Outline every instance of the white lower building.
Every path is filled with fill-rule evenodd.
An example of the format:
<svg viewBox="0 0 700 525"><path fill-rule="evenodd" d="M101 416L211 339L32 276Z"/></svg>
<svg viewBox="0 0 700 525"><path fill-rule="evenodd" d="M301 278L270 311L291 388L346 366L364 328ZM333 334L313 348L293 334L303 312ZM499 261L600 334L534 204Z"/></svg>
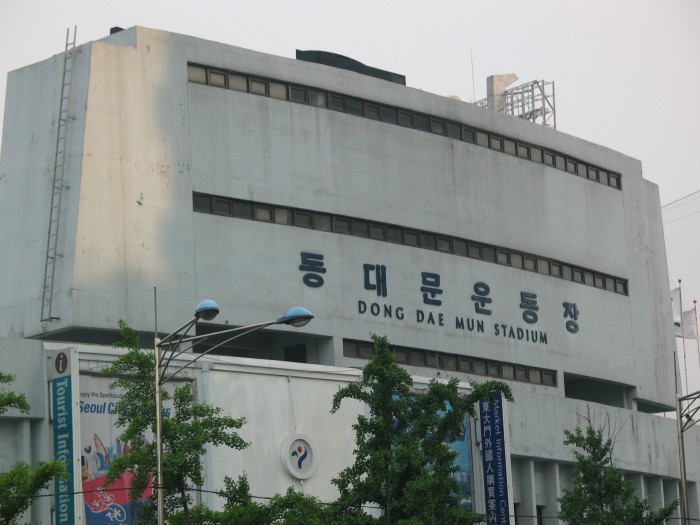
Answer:
<svg viewBox="0 0 700 525"><path fill-rule="evenodd" d="M369 333L387 334L400 361L421 384L430 378L501 379L511 384L517 402L507 408L510 509L518 523L557 523L557 498L570 482L572 452L563 445L563 431L591 420L615 433L618 464L655 507L681 497L677 421L662 414L676 408L673 326L657 186L643 179L640 162L613 151L526 121L405 86L403 77L324 52L299 52L294 60L136 26L9 74L0 166L0 239L4 260L0 294L0 352L3 371L15 373L33 408L30 416L2 415L0 472L20 458L32 463L62 446L82 476L73 483L78 492L125 446L108 422L110 399L104 378L94 373L113 357L119 318L141 333L144 347L152 347L154 330L167 335L189 318L200 299L213 298L222 310L216 321L198 324L199 333L274 319L295 303L310 309L317 318L303 329L270 328L230 344L188 371L200 397L248 420L241 434L253 444L241 453L214 449L206 456L207 490L219 490L224 476L247 472L254 496L267 497L296 486L329 502L337 496L329 480L352 460L353 422L360 405L329 415L331 397L340 384L356 379L371 350ZM473 482L475 510L484 512L488 501L481 470L485 456L480 423L472 421L469 444L473 464L462 473ZM32 509L32 523L93 522L80 499L66 515L59 499L40 498ZM63 378L72 371L73 435L59 442L54 404ZM693 428L685 432L690 516L697 519L700 436ZM284 447L299 438L314 451L315 471L301 477L285 464ZM94 508L107 509L108 501L89 501ZM207 494L202 498L213 507L222 503ZM62 351L71 365L62 369Z"/></svg>

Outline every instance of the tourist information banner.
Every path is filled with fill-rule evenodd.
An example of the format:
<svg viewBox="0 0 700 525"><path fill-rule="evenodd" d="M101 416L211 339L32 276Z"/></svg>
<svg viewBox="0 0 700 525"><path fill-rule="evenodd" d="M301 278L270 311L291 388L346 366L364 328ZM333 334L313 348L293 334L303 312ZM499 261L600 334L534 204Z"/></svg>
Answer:
<svg viewBox="0 0 700 525"><path fill-rule="evenodd" d="M54 491L55 525L83 524L82 507L79 496L81 490L80 481L80 457L78 453L80 428L78 413L78 353L73 347L60 350L47 350L47 373L49 384L52 431L53 457L65 464L68 474L66 479L55 478Z"/></svg>

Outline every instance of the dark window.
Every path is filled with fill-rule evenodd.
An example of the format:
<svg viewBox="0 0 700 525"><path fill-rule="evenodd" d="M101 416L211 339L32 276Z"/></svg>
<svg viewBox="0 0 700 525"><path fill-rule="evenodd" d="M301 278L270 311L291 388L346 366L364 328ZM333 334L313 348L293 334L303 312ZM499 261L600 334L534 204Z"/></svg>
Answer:
<svg viewBox="0 0 700 525"><path fill-rule="evenodd" d="M415 117L415 125L416 129L423 131L430 131L430 118L424 115L417 114Z"/></svg>
<svg viewBox="0 0 700 525"><path fill-rule="evenodd" d="M455 239L454 244L454 253L461 256L467 256L467 242L463 240Z"/></svg>
<svg viewBox="0 0 700 525"><path fill-rule="evenodd" d="M371 239L380 240L386 240L386 227L382 225L371 223L369 229L369 235Z"/></svg>
<svg viewBox="0 0 700 525"><path fill-rule="evenodd" d="M334 217L334 231L338 233L347 234L351 234L351 221L352 220L340 217Z"/></svg>
<svg viewBox="0 0 700 525"><path fill-rule="evenodd" d="M544 155L544 164L552 166L556 165L555 164L555 156L553 153L549 152L545 152Z"/></svg>
<svg viewBox="0 0 700 525"><path fill-rule="evenodd" d="M462 136L464 141L472 143L476 143L476 136L474 130L467 128L463 128L463 134Z"/></svg>
<svg viewBox="0 0 700 525"><path fill-rule="evenodd" d="M367 238L369 234L368 225L367 221L357 220L352 221L353 226L352 233L355 236L363 237Z"/></svg>
<svg viewBox="0 0 700 525"><path fill-rule="evenodd" d="M567 159L566 162L566 171L573 174L577 174L577 164L574 160Z"/></svg>
<svg viewBox="0 0 700 525"><path fill-rule="evenodd" d="M268 90L267 81L260 79L256 79L250 78L250 92L254 94L263 95L268 95Z"/></svg>
<svg viewBox="0 0 700 525"><path fill-rule="evenodd" d="M314 213L314 229L324 231L332 231L332 220L330 215L318 213Z"/></svg>
<svg viewBox="0 0 700 525"><path fill-rule="evenodd" d="M496 255L496 262L499 264L505 265L509 265L509 253L506 251L501 250L497 250Z"/></svg>
<svg viewBox="0 0 700 525"><path fill-rule="evenodd" d="M208 72L208 84L219 87L226 87L227 77L227 73L223 71L213 70L209 69Z"/></svg>
<svg viewBox="0 0 700 525"><path fill-rule="evenodd" d="M280 83L271 81L269 84L269 93L270 97L283 100L287 100L288 96L287 95L287 85Z"/></svg>
<svg viewBox="0 0 700 525"><path fill-rule="evenodd" d="M425 355L426 361L426 365L427 367L438 368L439 366L439 359L437 354L433 353L426 353Z"/></svg>
<svg viewBox="0 0 700 525"><path fill-rule="evenodd" d="M457 370L457 356L453 355L441 355L441 368L445 370Z"/></svg>
<svg viewBox="0 0 700 525"><path fill-rule="evenodd" d="M555 262L551 262L551 275L557 277L562 277L562 267L561 263Z"/></svg>
<svg viewBox="0 0 700 525"><path fill-rule="evenodd" d="M567 265L562 265L562 278L568 281L572 281L573 279L573 271L571 266Z"/></svg>
<svg viewBox="0 0 700 525"><path fill-rule="evenodd" d="M343 96L332 94L330 96L330 107L335 110L345 112L346 110L346 98Z"/></svg>
<svg viewBox="0 0 700 525"><path fill-rule="evenodd" d="M470 373L473 372L473 361L470 359L462 357L460 357L459 362L459 370L461 371Z"/></svg>
<svg viewBox="0 0 700 525"><path fill-rule="evenodd" d="M528 256L524 256L524 269L530 271L536 271L536 259L533 257Z"/></svg>
<svg viewBox="0 0 700 525"><path fill-rule="evenodd" d="M364 108L365 106L365 117L378 120L380 119L380 107L377 105L369 103L365 103Z"/></svg>
<svg viewBox="0 0 700 525"><path fill-rule="evenodd" d="M396 360L397 363L402 364L408 364L409 362L409 356L408 351L400 349L396 349L394 352Z"/></svg>
<svg viewBox="0 0 700 525"><path fill-rule="evenodd" d="M298 210L294 212L294 225L299 227L308 228L313 228L313 217L311 213L299 211Z"/></svg>
<svg viewBox="0 0 700 525"><path fill-rule="evenodd" d="M240 201L234 201L234 217L246 219L253 219L253 207L252 203Z"/></svg>
<svg viewBox="0 0 700 525"><path fill-rule="evenodd" d="M501 365L498 363L489 362L488 365L488 375L501 377Z"/></svg>
<svg viewBox="0 0 700 525"><path fill-rule="evenodd" d="M307 352L305 343L298 345L292 346L284 348L285 361L290 362L303 363L307 363Z"/></svg>
<svg viewBox="0 0 700 525"><path fill-rule="evenodd" d="M414 118L413 114L402 111L400 111L399 114L399 124L403 126L410 127L414 127Z"/></svg>
<svg viewBox="0 0 700 525"><path fill-rule="evenodd" d="M613 278L606 275L605 280L605 289L609 291L614 291L615 287L615 283Z"/></svg>
<svg viewBox="0 0 700 525"><path fill-rule="evenodd" d="M395 108L387 106L382 106L382 121L397 124L397 111Z"/></svg>
<svg viewBox="0 0 700 525"><path fill-rule="evenodd" d="M205 68L192 65L188 65L188 80L191 82L206 84L206 70Z"/></svg>
<svg viewBox="0 0 700 525"><path fill-rule="evenodd" d="M425 366L425 352L418 350L410 350L410 364L417 366Z"/></svg>
<svg viewBox="0 0 700 525"><path fill-rule="evenodd" d="M552 371L543 371L542 376L542 380L543 384L550 386L556 386L556 373Z"/></svg>
<svg viewBox="0 0 700 525"><path fill-rule="evenodd" d="M237 91L246 92L248 91L248 81L246 76L233 73L229 73L228 78L229 88Z"/></svg>
<svg viewBox="0 0 700 525"><path fill-rule="evenodd" d="M448 126L448 135L449 137L454 139L459 140L461 139L461 126L458 124L449 121Z"/></svg>
<svg viewBox="0 0 700 525"><path fill-rule="evenodd" d="M510 256L510 265L515 268L519 268L522 269L523 267L523 257L521 254L515 253L511 253Z"/></svg>
<svg viewBox="0 0 700 525"><path fill-rule="evenodd" d="M358 357L358 345L356 341L343 340L343 355L346 357Z"/></svg>
<svg viewBox="0 0 700 525"><path fill-rule="evenodd" d="M452 252L452 244L451 239L443 237L437 237L437 250L440 251L450 253Z"/></svg>
<svg viewBox="0 0 700 525"><path fill-rule="evenodd" d="M597 169L589 166L588 171L588 178L597 182L599 181L599 173Z"/></svg>
<svg viewBox="0 0 700 525"><path fill-rule="evenodd" d="M525 159L529 159L530 157L530 150L529 146L522 144L518 144L517 149L517 156Z"/></svg>
<svg viewBox="0 0 700 525"><path fill-rule="evenodd" d="M327 96L326 92L310 89L309 92L309 104L313 106L320 107L324 108L327 107Z"/></svg>
<svg viewBox="0 0 700 525"><path fill-rule="evenodd" d="M495 254L495 250L493 247L485 246L483 248L483 260L486 261L491 262L495 262L496 259Z"/></svg>
<svg viewBox="0 0 700 525"><path fill-rule="evenodd" d="M348 103L348 113L359 116L363 116L363 102L359 99L349 97L347 101Z"/></svg>
<svg viewBox="0 0 700 525"><path fill-rule="evenodd" d="M269 207L257 205L255 207L255 220L260 221L268 222L272 222L272 209Z"/></svg>
<svg viewBox="0 0 700 525"><path fill-rule="evenodd" d="M515 379L519 381L529 381L529 373L528 369L524 367L516 367L515 372Z"/></svg>
<svg viewBox="0 0 700 525"><path fill-rule="evenodd" d="M431 126L431 131L434 133L444 135L446 134L446 124L443 120L432 119Z"/></svg>
<svg viewBox="0 0 700 525"><path fill-rule="evenodd" d="M530 147L530 159L535 162L542 163L543 163L544 159L543 158L543 150L539 148L532 146L534 147Z"/></svg>
<svg viewBox="0 0 700 525"><path fill-rule="evenodd" d="M359 343L359 356L364 358L368 358L372 357L374 353L374 349L372 344L366 343Z"/></svg>
<svg viewBox="0 0 700 525"><path fill-rule="evenodd" d="M274 222L278 224L290 225L293 223L292 218L292 213L290 209L284 208L278 208L280 207L274 209Z"/></svg>
<svg viewBox="0 0 700 525"><path fill-rule="evenodd" d="M211 198L208 196L196 194L193 194L193 208L195 212L208 213L212 213L211 206Z"/></svg>
<svg viewBox="0 0 700 525"><path fill-rule="evenodd" d="M416 247L419 246L419 236L417 232L405 230L404 233L404 244L407 245Z"/></svg>
<svg viewBox="0 0 700 525"><path fill-rule="evenodd" d="M433 234L425 233L421 233L420 240L421 238L421 247L424 248L434 250L436 249L436 236Z"/></svg>
<svg viewBox="0 0 700 525"><path fill-rule="evenodd" d="M400 228L391 226L387 226L387 240L392 243L403 244L403 234L402 236L403 230Z"/></svg>
<svg viewBox="0 0 700 525"><path fill-rule="evenodd" d="M615 289L616 293L622 294L625 295L627 294L627 286L625 281L620 280L616 280L615 283Z"/></svg>
<svg viewBox="0 0 700 525"><path fill-rule="evenodd" d="M618 174L610 173L609 176L609 185L614 188L619 189L621 189L621 176Z"/></svg>
<svg viewBox="0 0 700 525"><path fill-rule="evenodd" d="M491 149L502 151L503 149L503 141L502 139L498 137L492 136L491 138L490 145Z"/></svg>
<svg viewBox="0 0 700 525"><path fill-rule="evenodd" d="M308 91L304 88L299 87L295 86L290 86L290 100L294 102L303 103L305 104L308 103Z"/></svg>
<svg viewBox="0 0 700 525"><path fill-rule="evenodd" d="M508 140L504 140L503 143L504 152L511 155L516 155L516 144L514 141Z"/></svg>
<svg viewBox="0 0 700 525"><path fill-rule="evenodd" d="M595 281L595 287L600 288L605 288L605 280L604 276L597 274L596 273L594 277Z"/></svg>
<svg viewBox="0 0 700 525"><path fill-rule="evenodd" d="M482 248L480 245L473 243L469 243L468 250L468 256L471 258L482 260Z"/></svg>
<svg viewBox="0 0 700 525"><path fill-rule="evenodd" d="M540 384L542 383L541 372L540 370L536 369L530 369L529 372L529 382L533 383Z"/></svg>

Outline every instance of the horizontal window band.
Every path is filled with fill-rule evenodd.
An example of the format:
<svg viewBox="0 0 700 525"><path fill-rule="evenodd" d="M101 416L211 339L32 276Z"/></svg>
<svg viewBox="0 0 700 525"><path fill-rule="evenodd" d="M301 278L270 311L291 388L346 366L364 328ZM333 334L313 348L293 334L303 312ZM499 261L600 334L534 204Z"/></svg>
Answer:
<svg viewBox="0 0 700 525"><path fill-rule="evenodd" d="M623 188L620 174L545 147L507 137L459 122L353 96L303 85L196 64L188 64L188 78L190 82L203 84L331 110L413 129L480 146L525 160L549 166L556 169L618 190Z"/></svg>
<svg viewBox="0 0 700 525"><path fill-rule="evenodd" d="M625 296L629 294L627 279L542 256L453 236L343 215L244 200L195 192L193 196L193 210L197 212L297 227L353 236L450 254L536 273L596 288Z"/></svg>
<svg viewBox="0 0 700 525"><path fill-rule="evenodd" d="M391 349L394 353L397 363L404 366L413 366L473 374L556 387L557 383L557 372L553 370L494 360L422 349L403 347L391 345ZM369 359L375 354L372 342L347 339L343 339L343 357Z"/></svg>

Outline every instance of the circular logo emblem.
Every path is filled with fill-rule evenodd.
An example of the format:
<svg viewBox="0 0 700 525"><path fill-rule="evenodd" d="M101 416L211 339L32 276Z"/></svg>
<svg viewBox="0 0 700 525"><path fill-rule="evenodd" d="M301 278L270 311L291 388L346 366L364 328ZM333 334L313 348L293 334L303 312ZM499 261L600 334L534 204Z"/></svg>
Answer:
<svg viewBox="0 0 700 525"><path fill-rule="evenodd" d="M287 437L283 442L281 448L281 459L283 464L291 475L296 478L302 480L311 477L315 472L317 465L317 458L315 452L315 448L311 440L308 436L301 434L294 434Z"/></svg>
<svg viewBox="0 0 700 525"><path fill-rule="evenodd" d="M67 355L63 352L59 352L55 359L55 368L58 373L62 374L66 371L68 364L68 360Z"/></svg>

